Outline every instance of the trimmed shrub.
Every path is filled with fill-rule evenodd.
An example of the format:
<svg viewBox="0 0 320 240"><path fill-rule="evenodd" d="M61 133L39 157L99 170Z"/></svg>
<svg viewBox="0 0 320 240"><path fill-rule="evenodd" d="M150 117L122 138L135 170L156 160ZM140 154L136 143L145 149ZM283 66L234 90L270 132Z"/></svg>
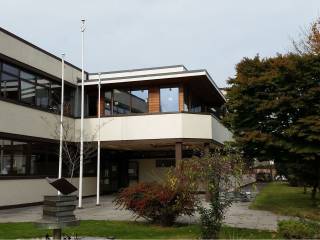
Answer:
<svg viewBox="0 0 320 240"><path fill-rule="evenodd" d="M172 226L178 216L183 215L192 216L195 210L196 199L195 196L188 191L184 191L183 189L172 189L168 186L157 183L138 183L122 190L115 199L116 207L132 211L137 218L140 217L157 224L164 226Z"/></svg>
<svg viewBox="0 0 320 240"><path fill-rule="evenodd" d="M283 220L285 221L280 221L278 224L278 232L280 236L286 239L309 239L318 238L320 233L320 224L312 222L301 220L300 221L296 220Z"/></svg>

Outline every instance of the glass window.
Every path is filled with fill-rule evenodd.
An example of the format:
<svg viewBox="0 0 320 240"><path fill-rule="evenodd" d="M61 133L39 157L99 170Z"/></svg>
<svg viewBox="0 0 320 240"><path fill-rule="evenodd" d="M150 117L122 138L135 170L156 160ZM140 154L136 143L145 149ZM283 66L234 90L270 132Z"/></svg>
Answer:
<svg viewBox="0 0 320 240"><path fill-rule="evenodd" d="M36 79L35 75L29 73L24 71L20 71L20 78L31 81L31 82L35 82L35 77Z"/></svg>
<svg viewBox="0 0 320 240"><path fill-rule="evenodd" d="M112 102L112 92L110 91L106 91L105 94L105 107L104 114L107 115L111 115L112 113L112 108L111 110Z"/></svg>
<svg viewBox="0 0 320 240"><path fill-rule="evenodd" d="M190 112L193 112L198 113L196 112L201 112L201 103L194 97L192 97L191 100L190 108Z"/></svg>
<svg viewBox="0 0 320 240"><path fill-rule="evenodd" d="M92 94L88 94L88 115L91 116L97 116L98 106L97 99L98 101L97 96L97 95Z"/></svg>
<svg viewBox="0 0 320 240"><path fill-rule="evenodd" d="M40 84L49 88L50 86L50 81L46 79L40 78L37 79L37 84Z"/></svg>
<svg viewBox="0 0 320 240"><path fill-rule="evenodd" d="M4 73L2 73L1 76L1 96L7 98L15 100L18 100L19 96L19 81L18 77L14 76Z"/></svg>
<svg viewBox="0 0 320 240"><path fill-rule="evenodd" d="M31 104L34 104L35 102L35 85L27 81L21 80L21 101Z"/></svg>
<svg viewBox="0 0 320 240"><path fill-rule="evenodd" d="M131 112L134 113L144 113L148 112L148 90L133 90L135 91L131 91L131 104L132 102L131 108Z"/></svg>
<svg viewBox="0 0 320 240"><path fill-rule="evenodd" d="M123 114L130 113L130 92L121 90L115 89L113 91L113 114Z"/></svg>
<svg viewBox="0 0 320 240"><path fill-rule="evenodd" d="M10 74L17 76L19 76L19 69L11 65L4 63L3 63L2 67L2 71L3 71Z"/></svg>
<svg viewBox="0 0 320 240"><path fill-rule="evenodd" d="M16 152L14 153L13 154L12 174L14 175L25 175L26 173L26 154L23 153L25 152Z"/></svg>
<svg viewBox="0 0 320 240"><path fill-rule="evenodd" d="M164 168L175 167L175 159L156 159L156 168Z"/></svg>
<svg viewBox="0 0 320 240"><path fill-rule="evenodd" d="M58 112L60 111L61 97L61 86L55 83L52 83L51 87L50 104L50 110L55 111L53 112Z"/></svg>
<svg viewBox="0 0 320 240"><path fill-rule="evenodd" d="M160 111L163 112L178 112L179 110L179 88L177 87L173 87L175 88L161 88L160 91Z"/></svg>
<svg viewBox="0 0 320 240"><path fill-rule="evenodd" d="M74 90L71 88L67 86L65 86L64 93L64 114L67 115L73 115L74 109Z"/></svg>
<svg viewBox="0 0 320 240"><path fill-rule="evenodd" d="M49 89L45 87L38 85L36 87L36 105L40 107L47 108L48 108L49 102Z"/></svg>
<svg viewBox="0 0 320 240"><path fill-rule="evenodd" d="M184 89L184 111L188 112L189 110L189 90L186 86Z"/></svg>
<svg viewBox="0 0 320 240"><path fill-rule="evenodd" d="M0 175L8 175L11 171L11 155L9 151L8 153L8 146L12 145L11 144L11 141L6 140L2 139L0 139Z"/></svg>

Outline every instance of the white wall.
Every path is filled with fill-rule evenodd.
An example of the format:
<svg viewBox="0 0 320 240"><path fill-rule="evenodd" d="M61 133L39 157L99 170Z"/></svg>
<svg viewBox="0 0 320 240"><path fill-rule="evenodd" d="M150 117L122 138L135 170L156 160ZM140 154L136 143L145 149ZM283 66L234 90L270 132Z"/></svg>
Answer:
<svg viewBox="0 0 320 240"><path fill-rule="evenodd" d="M0 182L0 206L5 206L21 204L40 202L43 201L43 195L56 195L57 193L55 189L51 186L49 184L45 179L28 179L10 180L6 180L2 179ZM83 196L96 195L96 177L84 177L83 180ZM78 188L78 178L73 178L72 183Z"/></svg>
<svg viewBox="0 0 320 240"><path fill-rule="evenodd" d="M232 139L232 134L217 120L210 115L177 113L178 114L158 114L134 116L126 116L101 118L101 141L135 140L154 139L178 139L182 138L207 139L212 139L223 144L224 141ZM0 114L0 132L51 139L58 139L59 137L55 129L59 124L59 115L54 114L35 109L29 108L0 100L0 106L1 112L6 114ZM98 118L89 118L84 120L85 141L97 141ZM80 119L75 119L64 117L65 121L68 123L71 139L79 142L80 124Z"/></svg>
<svg viewBox="0 0 320 240"><path fill-rule="evenodd" d="M0 30L0 53L21 62L43 71L52 75L56 77L61 78L61 61L48 55L41 51L5 33ZM65 67L65 80L76 85L77 81L77 77L81 79L81 71L70 66L66 64Z"/></svg>
<svg viewBox="0 0 320 240"><path fill-rule="evenodd" d="M162 182L167 176L167 174L170 169L171 168L156 168L156 160L154 159L140 159L138 160L139 166L139 182Z"/></svg>
<svg viewBox="0 0 320 240"><path fill-rule="evenodd" d="M51 139L59 139L59 135L58 135L55 130L58 125L59 127L60 115L57 115L39 110L30 108L7 102L0 100L0 132L36 137ZM70 127L70 138L74 137L74 119L68 118L63 119L67 122Z"/></svg>
<svg viewBox="0 0 320 240"><path fill-rule="evenodd" d="M231 140L232 136L231 132L227 129L216 119L209 115L199 114L194 114L179 113L175 114L158 114L134 116L111 117L101 118L101 141L137 140L150 139L172 139L177 138L212 139L220 143ZM85 137L86 141L97 140L98 118L90 118L84 120ZM76 139L79 139L80 120L78 118L75 123L76 135Z"/></svg>

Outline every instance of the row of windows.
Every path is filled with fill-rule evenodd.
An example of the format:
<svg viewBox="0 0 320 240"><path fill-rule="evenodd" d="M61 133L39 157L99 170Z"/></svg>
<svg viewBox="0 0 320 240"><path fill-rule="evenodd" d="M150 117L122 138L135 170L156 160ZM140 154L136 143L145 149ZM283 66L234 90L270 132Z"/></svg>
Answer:
<svg viewBox="0 0 320 240"><path fill-rule="evenodd" d="M104 96L104 113L102 110L101 114L106 116L110 115L114 115L134 113L149 113L149 92L147 88L142 88L131 90L115 89L104 91L102 91L102 96ZM160 89L160 107L160 112L179 112L179 87L165 87ZM186 112L192 112L196 113L203 112L209 112L213 114L218 116L220 113L219 109L217 110L213 107L208 106L200 101L193 93L192 95L188 88L184 88L184 95L183 110ZM97 94L96 92L88 93L88 116L97 116L98 103Z"/></svg>
<svg viewBox="0 0 320 240"><path fill-rule="evenodd" d="M127 90L117 89L108 90L103 93L104 99L104 115L114 115L134 113L149 113L149 90L145 88L141 89ZM171 88L160 88L160 112L179 112L179 87L173 87ZM88 111L89 116L96 116L98 104L97 103L97 93L89 93L88 96L89 103L88 105L89 109Z"/></svg>
<svg viewBox="0 0 320 240"><path fill-rule="evenodd" d="M104 115L113 115L133 113L148 113L148 93L149 93L148 89L130 90L126 90L114 89L112 90L108 90L103 93L104 99ZM89 105L88 103L89 111L89 116L97 116L97 93L89 93L88 95Z"/></svg>
<svg viewBox="0 0 320 240"><path fill-rule="evenodd" d="M19 141L7 139L0 139L0 176L8 176L12 177L27 176L56 177L58 172L58 144L49 143L33 142ZM96 173L96 158L94 158L85 160L84 171L84 176L94 176ZM65 161L63 164L63 175L68 178L69 175L69 171ZM75 171L75 175L77 175L79 171Z"/></svg>
<svg viewBox="0 0 320 240"><path fill-rule="evenodd" d="M60 107L61 97L61 84L24 70L16 66L4 62L0 62L0 97L8 99L22 102L29 105L36 106L43 109L49 110L55 112L59 111ZM65 114L69 115L73 115L74 95L74 90L66 85L65 90L65 104L64 108Z"/></svg>

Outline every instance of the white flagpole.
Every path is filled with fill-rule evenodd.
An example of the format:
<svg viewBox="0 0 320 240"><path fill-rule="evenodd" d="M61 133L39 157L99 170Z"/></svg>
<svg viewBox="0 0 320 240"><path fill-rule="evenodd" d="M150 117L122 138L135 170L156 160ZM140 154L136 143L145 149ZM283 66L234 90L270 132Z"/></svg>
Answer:
<svg viewBox="0 0 320 240"><path fill-rule="evenodd" d="M99 206L100 204L100 130L101 110L100 105L101 107L101 75L99 72L98 94L98 138L97 155L97 196L96 205Z"/></svg>
<svg viewBox="0 0 320 240"><path fill-rule="evenodd" d="M62 147L63 141L63 125L64 107L64 62L65 54L62 54L62 59L61 57L62 62L61 69L61 78L62 82L61 91L61 97L60 116L60 136L59 155L59 165L58 178L60 179L62 176L62 155L63 145ZM58 193L59 196L61 194L59 190Z"/></svg>
<svg viewBox="0 0 320 240"><path fill-rule="evenodd" d="M84 109L84 38L85 24L85 20L83 19L81 20L82 24L81 26L82 38L82 72L81 91L81 117L80 136L80 162L79 181L79 194L78 198L79 198L78 208L82 208L82 191L83 183L82 185L83 179L83 134L84 136L83 129Z"/></svg>

